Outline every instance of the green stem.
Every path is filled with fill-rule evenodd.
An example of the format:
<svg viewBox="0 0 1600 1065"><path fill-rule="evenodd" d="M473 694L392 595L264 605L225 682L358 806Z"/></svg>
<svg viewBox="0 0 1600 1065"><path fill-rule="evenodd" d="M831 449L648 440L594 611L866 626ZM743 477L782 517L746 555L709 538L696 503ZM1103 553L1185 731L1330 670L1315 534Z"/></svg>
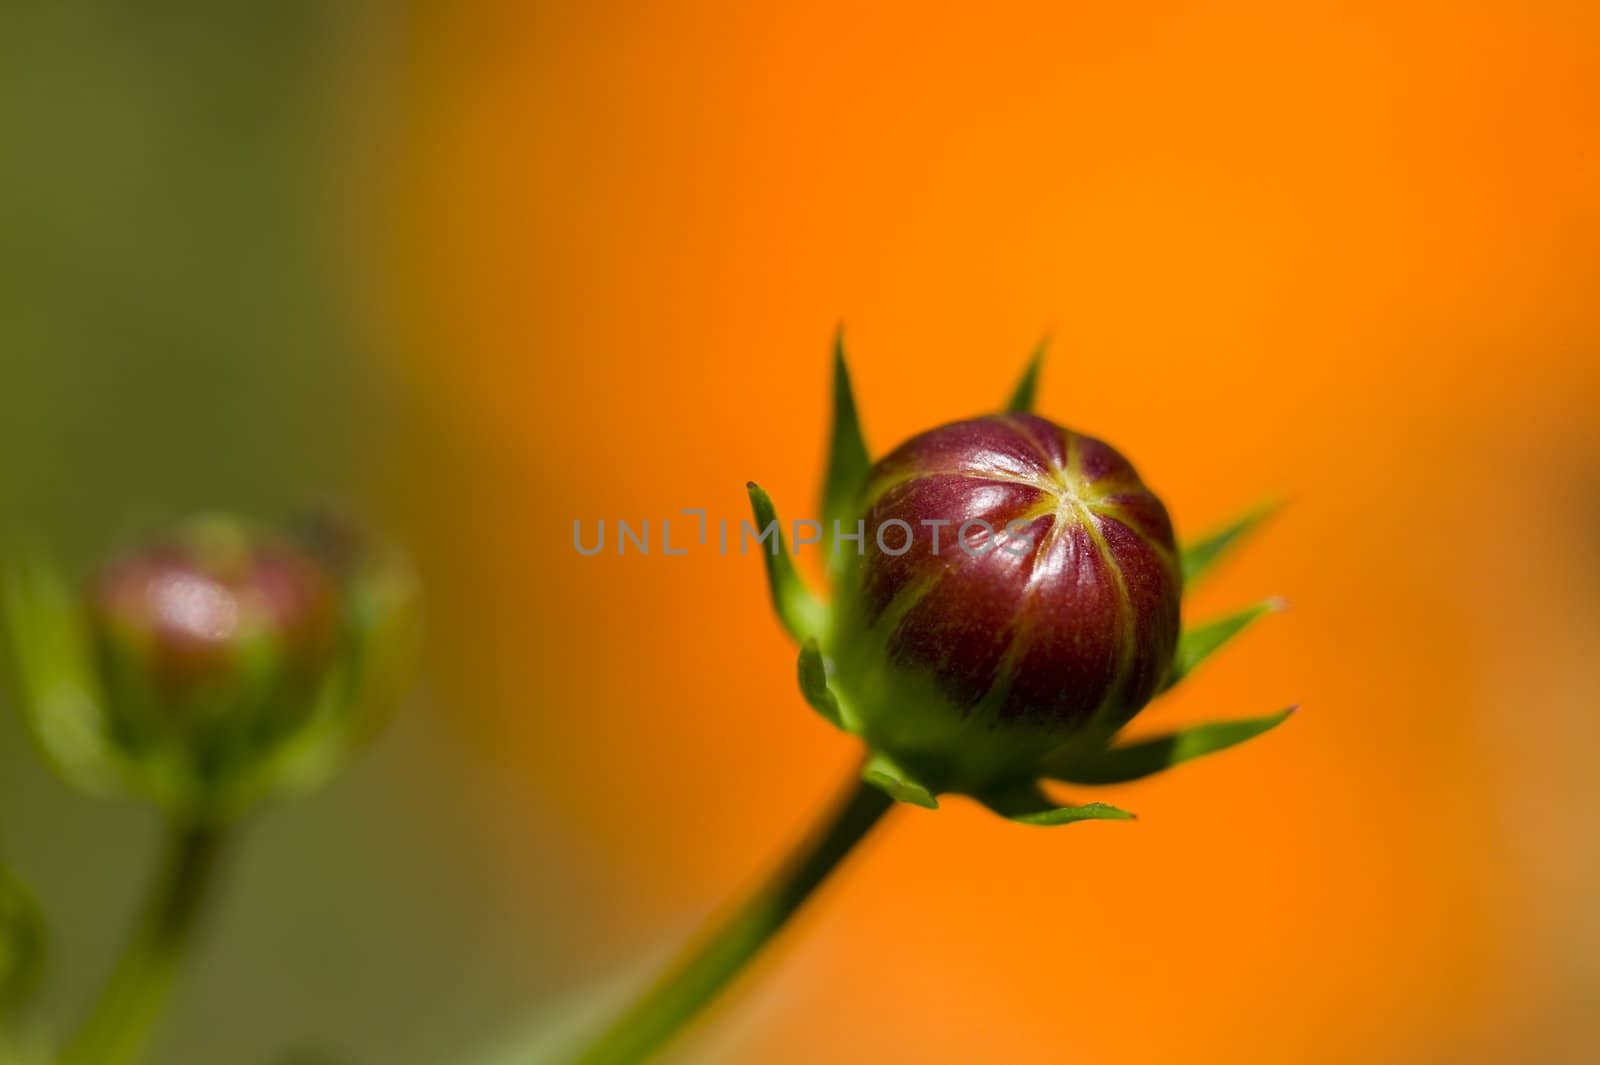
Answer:
<svg viewBox="0 0 1600 1065"><path fill-rule="evenodd" d="M575 1061L573 1065L628 1065L645 1060L684 1028L784 926L793 914L893 805L893 800L877 788L860 782L858 775L847 796L815 834L808 838L758 890L681 954L668 970Z"/></svg>
<svg viewBox="0 0 1600 1065"><path fill-rule="evenodd" d="M168 827L165 853L157 881L140 920L111 977L89 1015L58 1059L58 1065L131 1065L141 1059L163 1011L204 906L216 869L223 834L216 828L174 823Z"/></svg>

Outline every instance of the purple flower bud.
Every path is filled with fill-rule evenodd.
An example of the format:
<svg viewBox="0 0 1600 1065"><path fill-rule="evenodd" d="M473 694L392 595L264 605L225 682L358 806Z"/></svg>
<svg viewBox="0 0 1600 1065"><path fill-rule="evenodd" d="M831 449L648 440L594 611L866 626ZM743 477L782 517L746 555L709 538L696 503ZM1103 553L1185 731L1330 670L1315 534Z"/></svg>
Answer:
<svg viewBox="0 0 1600 1065"><path fill-rule="evenodd" d="M90 580L86 595L91 630L114 675L138 674L159 705L182 711L198 698L232 690L268 656L274 672L303 687L314 683L334 657L338 642L339 602L333 577L309 554L285 540L253 535L229 522L199 522L114 559Z"/></svg>
<svg viewBox="0 0 1600 1065"><path fill-rule="evenodd" d="M954 423L917 435L878 462L868 476L862 496L869 543L844 593L850 604L832 642L843 688L883 746L915 761L919 749L941 762L955 756L951 745L995 746L981 734L1027 732L1026 751L1001 742L999 761L1038 757L1037 742L1122 725L1152 698L1171 666L1178 639L1181 580L1173 530L1164 506L1120 453L1101 441L1029 414L1007 414Z"/></svg>
<svg viewBox="0 0 1600 1065"><path fill-rule="evenodd" d="M190 521L113 558L75 593L51 563L35 556L7 569L0 581L0 618L11 646L19 704L34 736L61 776L90 793L140 795L189 820L225 823L268 796L305 792L327 781L381 728L412 675L420 621L420 588L401 553L346 523L320 519L297 533L280 534L235 520L216 517Z"/></svg>

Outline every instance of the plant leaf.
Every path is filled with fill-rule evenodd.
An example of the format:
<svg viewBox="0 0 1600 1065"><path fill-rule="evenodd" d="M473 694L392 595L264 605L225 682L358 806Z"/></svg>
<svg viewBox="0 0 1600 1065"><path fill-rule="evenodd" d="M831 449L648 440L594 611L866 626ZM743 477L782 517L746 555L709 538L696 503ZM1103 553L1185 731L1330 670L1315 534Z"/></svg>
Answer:
<svg viewBox="0 0 1600 1065"><path fill-rule="evenodd" d="M885 792L897 801L936 810L939 804L931 791L888 756L880 752L873 752L861 774L863 780Z"/></svg>
<svg viewBox="0 0 1600 1065"><path fill-rule="evenodd" d="M1089 820L1133 820L1136 815L1109 804L1093 803L1078 805L1061 805L1053 801L1034 783L1026 783L978 796L980 802L999 815L1022 824L1048 827Z"/></svg>
<svg viewBox="0 0 1600 1065"><path fill-rule="evenodd" d="M1184 545L1181 552L1181 566L1186 590L1192 588L1228 553L1265 521L1282 508L1281 500L1272 499L1263 502L1220 526L1214 528L1195 541Z"/></svg>
<svg viewBox="0 0 1600 1065"><path fill-rule="evenodd" d="M828 685L825 662L815 639L807 639L801 649L798 662L798 678L801 691L807 702L831 723L841 729L846 728L838 702Z"/></svg>
<svg viewBox="0 0 1600 1065"><path fill-rule="evenodd" d="M1032 411L1035 403L1038 382L1043 362L1047 352L1049 341L1046 337L1040 341L1030 358L1021 377L1014 389L1005 409L1011 413L1028 413Z"/></svg>
<svg viewBox="0 0 1600 1065"><path fill-rule="evenodd" d="M1178 684L1204 660L1260 618L1285 609L1285 601L1276 597L1260 602L1235 613L1183 630L1171 670L1162 687L1163 692Z"/></svg>
<svg viewBox="0 0 1600 1065"><path fill-rule="evenodd" d="M786 631L795 639L802 642L818 634L823 629L828 609L810 593L795 568L772 501L765 491L755 482L748 482L747 487L759 533L774 525L772 545L763 551L770 592L774 608Z"/></svg>
<svg viewBox="0 0 1600 1065"><path fill-rule="evenodd" d="M18 703L31 735L57 773L71 784L93 795L125 794L130 782L130 769L114 745L92 659L88 636L78 613L75 600L52 565L38 556L8 567L0 597Z"/></svg>
<svg viewBox="0 0 1600 1065"><path fill-rule="evenodd" d="M835 522L844 530L853 530L859 517L858 508L859 497L871 465L870 455L861 428L845 354L842 325L836 335L834 351L832 425L827 466L820 507L824 525L822 542L828 551L828 569L831 574L842 566L845 557L833 536Z"/></svg>
<svg viewBox="0 0 1600 1065"><path fill-rule="evenodd" d="M1234 746L1270 730L1289 718L1296 708L1291 707L1279 713L1257 718L1204 724L1132 744L1069 757L1047 767L1049 776L1069 783L1093 785L1123 783L1143 778L1184 762Z"/></svg>

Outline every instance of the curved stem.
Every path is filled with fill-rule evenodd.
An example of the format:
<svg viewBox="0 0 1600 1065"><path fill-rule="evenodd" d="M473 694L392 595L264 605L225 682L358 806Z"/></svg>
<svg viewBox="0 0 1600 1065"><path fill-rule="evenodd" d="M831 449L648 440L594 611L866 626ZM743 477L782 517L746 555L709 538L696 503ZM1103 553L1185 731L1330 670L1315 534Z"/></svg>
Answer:
<svg viewBox="0 0 1600 1065"><path fill-rule="evenodd" d="M684 951L662 976L581 1055L574 1059L574 1065L628 1065L645 1060L685 1027L785 925L789 918L893 805L891 797L856 778L847 795L826 820L756 892Z"/></svg>
<svg viewBox="0 0 1600 1065"><path fill-rule="evenodd" d="M133 935L108 982L89 1015L58 1059L60 1065L131 1065L140 1060L166 1004L198 920L215 873L223 833L218 828L176 823L169 826L159 877Z"/></svg>

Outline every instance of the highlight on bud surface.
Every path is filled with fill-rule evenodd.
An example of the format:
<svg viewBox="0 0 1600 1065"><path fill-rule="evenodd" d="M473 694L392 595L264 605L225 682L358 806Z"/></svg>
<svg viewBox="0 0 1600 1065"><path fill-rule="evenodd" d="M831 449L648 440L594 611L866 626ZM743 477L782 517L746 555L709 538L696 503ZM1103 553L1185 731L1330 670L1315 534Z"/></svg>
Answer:
<svg viewBox="0 0 1600 1065"><path fill-rule="evenodd" d="M962 712L1074 729L1097 719L1121 720L1147 703L1171 662L1178 639L1179 578L1172 528L1165 509L1122 456L1107 445L1032 415L1006 415L957 423L924 433L898 448L872 470L863 503L870 529L894 522L929 532L898 554L870 544L859 582L866 627L882 626L888 661L899 668L927 670L946 698Z"/></svg>
<svg viewBox="0 0 1600 1065"><path fill-rule="evenodd" d="M332 574L303 548L277 537L253 536L236 524L212 520L197 523L117 557L91 578L85 597L87 621L111 700L146 711L162 726L202 728L206 717L221 719L233 713L248 688L260 714L295 715L308 709L307 689L315 684L335 654L339 603Z"/></svg>
<svg viewBox="0 0 1600 1065"><path fill-rule="evenodd" d="M207 518L190 522L118 554L88 577L79 594L48 564L35 560L11 567L4 586L4 606L19 697L35 737L62 775L93 793L137 793L196 819L227 819L269 793L303 789L324 780L379 723L405 681L418 621L416 586L408 568L387 549L328 526L287 535L229 519Z"/></svg>
<svg viewBox="0 0 1600 1065"><path fill-rule="evenodd" d="M874 463L852 459L867 453L841 348L835 358L833 453L823 494L832 516L865 523L860 549L833 560L831 603L812 596L786 559L768 559L772 596L786 627L804 644L800 673L805 696L827 719L860 736L872 751L865 777L903 801L932 806L938 793L970 794L1003 815L1034 825L1129 816L1106 804L1058 807L1037 787L1040 777L1100 784L1132 779L1247 739L1283 721L1283 714L1203 726L1136 744L1114 745L1120 730L1155 696L1180 682L1198 663L1280 604L1275 600L1183 630L1179 624L1187 567L1209 570L1269 512L1261 507L1191 545L1179 545L1167 510L1124 455L1108 443L1032 414L1043 352L1035 353L1004 412L951 423L914 436ZM751 496L759 516L776 510L764 492L752 485Z"/></svg>

